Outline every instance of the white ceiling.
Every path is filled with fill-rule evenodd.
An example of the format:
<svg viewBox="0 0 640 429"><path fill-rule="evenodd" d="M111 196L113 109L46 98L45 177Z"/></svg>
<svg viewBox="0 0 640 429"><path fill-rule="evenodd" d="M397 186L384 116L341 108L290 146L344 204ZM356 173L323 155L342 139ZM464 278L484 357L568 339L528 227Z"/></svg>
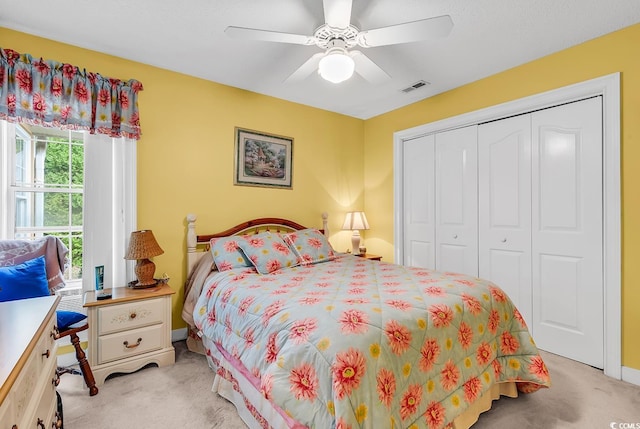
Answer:
<svg viewBox="0 0 640 429"><path fill-rule="evenodd" d="M363 119L378 115L636 23L640 22L640 0L353 0L351 23L362 31L442 15L450 15L455 26L446 38L408 44L360 49L391 76L392 80L380 85L370 84L357 75L342 84L330 84L314 73L302 82L284 83L285 79L312 55L321 51L319 47L232 39L224 34L224 29L230 25L309 35L324 22L322 0L102 0L0 0L0 26L20 31L271 96ZM431 84L409 93L400 91L421 79ZM114 76L124 80L137 76ZM27 52L37 57L40 52Z"/></svg>

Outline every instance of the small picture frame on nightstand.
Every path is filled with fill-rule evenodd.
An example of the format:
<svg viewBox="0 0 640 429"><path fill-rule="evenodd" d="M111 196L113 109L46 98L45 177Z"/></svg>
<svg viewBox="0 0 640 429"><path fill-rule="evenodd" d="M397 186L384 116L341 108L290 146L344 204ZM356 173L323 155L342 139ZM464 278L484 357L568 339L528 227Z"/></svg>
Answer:
<svg viewBox="0 0 640 429"><path fill-rule="evenodd" d="M104 289L104 266L102 265L100 266L96 266L95 269L95 286L97 291L100 291Z"/></svg>

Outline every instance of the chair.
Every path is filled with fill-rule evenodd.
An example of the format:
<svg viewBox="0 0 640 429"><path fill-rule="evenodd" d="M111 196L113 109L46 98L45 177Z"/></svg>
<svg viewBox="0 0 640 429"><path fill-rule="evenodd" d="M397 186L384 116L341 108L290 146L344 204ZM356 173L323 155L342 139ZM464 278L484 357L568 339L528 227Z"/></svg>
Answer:
<svg viewBox="0 0 640 429"><path fill-rule="evenodd" d="M0 240L0 301L6 301L31 298L53 294L63 280L63 272L66 267L68 248L56 237L48 236L37 240ZM76 357L86 384L89 389L90 396L96 395L98 391L92 371L80 344L78 333L88 329L87 316L78 312L61 310L57 310L57 332L55 336L56 340L68 336L75 349ZM65 368L57 368L57 383L61 374L78 372L74 370Z"/></svg>
<svg viewBox="0 0 640 429"><path fill-rule="evenodd" d="M91 368L84 352L81 347L78 333L87 330L89 326L85 320L87 316L81 313L69 311L57 310L57 331L55 337L56 340L66 337L70 337L71 344L74 346L76 358L79 365L80 371L89 390L91 396L97 395L99 390L96 384ZM74 374L79 374L77 371L68 367L58 367L56 372L58 381L60 376L67 373Z"/></svg>

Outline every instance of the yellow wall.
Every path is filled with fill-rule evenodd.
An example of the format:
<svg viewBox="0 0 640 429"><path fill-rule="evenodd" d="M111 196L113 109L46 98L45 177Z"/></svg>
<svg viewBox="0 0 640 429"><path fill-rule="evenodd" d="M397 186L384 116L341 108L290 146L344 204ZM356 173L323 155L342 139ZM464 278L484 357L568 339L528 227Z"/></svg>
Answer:
<svg viewBox="0 0 640 429"><path fill-rule="evenodd" d="M616 72L621 72L622 102L623 272L623 365L640 370L640 342L636 340L640 327L640 312L634 308L640 301L640 290L633 279L640 277L640 265L634 262L640 255L640 226L634 220L640 218L640 194L634 187L640 180L640 60L636 47L640 44L640 25L636 25L369 120L363 121L217 84L118 58L0 28L0 47L66 62L121 79L135 78L141 81L145 88L140 96L141 122L144 134L138 145L138 227L152 229L166 254L155 258L158 273L168 272L173 288L179 292L174 298L174 329L185 326L179 315L183 298L181 291L185 276L185 215L190 212L198 214L199 231L212 231L228 227L240 220L261 216L285 216L307 225L319 225L321 211L329 212L333 244L339 251L349 247L349 234L339 231L344 211L364 207L372 227L365 235L368 250L393 261L393 132ZM294 137L294 187L293 191L233 186L234 126L244 127Z"/></svg>
<svg viewBox="0 0 640 429"><path fill-rule="evenodd" d="M622 165L623 291L622 321L623 365L640 370L640 343L638 335L640 331L640 289L637 285L640 274L640 221L640 193L637 188L640 183L640 86L640 56L637 48L640 44L640 25L633 26L481 80L366 121L365 126L365 208L372 230L368 231L368 247L374 253L382 254L386 260L393 260L393 136L394 132L565 86L616 72L621 72L621 112L622 116L621 141Z"/></svg>
<svg viewBox="0 0 640 429"><path fill-rule="evenodd" d="M145 86L139 97L143 136L138 143L138 228L152 229L165 254L154 258L158 275L166 272L171 278L170 284L177 293L173 299L173 330L186 326L180 316L183 299L183 286L186 275L186 214L198 214L198 231L204 233L224 230L242 221L257 217L286 217L304 225L321 227L321 212L328 212L332 244L338 249L346 249L350 244L349 233L340 230L345 211L363 208L363 121L345 116L222 85L88 50L0 28L0 47L72 64L103 75L123 79L137 78ZM233 186L234 144L234 130L236 126L293 137L293 190Z"/></svg>

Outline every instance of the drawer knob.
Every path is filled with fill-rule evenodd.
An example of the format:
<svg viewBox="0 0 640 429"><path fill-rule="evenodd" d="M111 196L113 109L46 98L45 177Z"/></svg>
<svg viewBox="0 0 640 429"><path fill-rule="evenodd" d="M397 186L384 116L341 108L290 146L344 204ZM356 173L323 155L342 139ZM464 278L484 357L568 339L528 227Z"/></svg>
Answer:
<svg viewBox="0 0 640 429"><path fill-rule="evenodd" d="M49 358L50 356L50 350L48 349L47 348L46 352L42 353L41 357L42 356L46 356L46 358Z"/></svg>
<svg viewBox="0 0 640 429"><path fill-rule="evenodd" d="M51 381L53 386L56 387L59 385L60 381L60 375L56 370L56 372L54 375L54 376Z"/></svg>
<svg viewBox="0 0 640 429"><path fill-rule="evenodd" d="M40 429L45 429L44 421L42 419L38 418L37 421L37 427Z"/></svg>
<svg viewBox="0 0 640 429"><path fill-rule="evenodd" d="M129 319L135 319L137 316L138 315L134 312L132 312L129 317L131 318Z"/></svg>
<svg viewBox="0 0 640 429"><path fill-rule="evenodd" d="M55 419L52 423L52 428L55 429L59 429L63 427L63 421L62 416L57 410L55 414Z"/></svg>
<svg viewBox="0 0 640 429"><path fill-rule="evenodd" d="M59 331L58 327L54 325L52 332L50 333L50 337L55 340L59 338Z"/></svg>
<svg viewBox="0 0 640 429"><path fill-rule="evenodd" d="M142 338L138 338L137 343L133 345L129 345L129 342L125 340L123 343L124 346L128 349L132 349L137 347L141 344L142 340Z"/></svg>

